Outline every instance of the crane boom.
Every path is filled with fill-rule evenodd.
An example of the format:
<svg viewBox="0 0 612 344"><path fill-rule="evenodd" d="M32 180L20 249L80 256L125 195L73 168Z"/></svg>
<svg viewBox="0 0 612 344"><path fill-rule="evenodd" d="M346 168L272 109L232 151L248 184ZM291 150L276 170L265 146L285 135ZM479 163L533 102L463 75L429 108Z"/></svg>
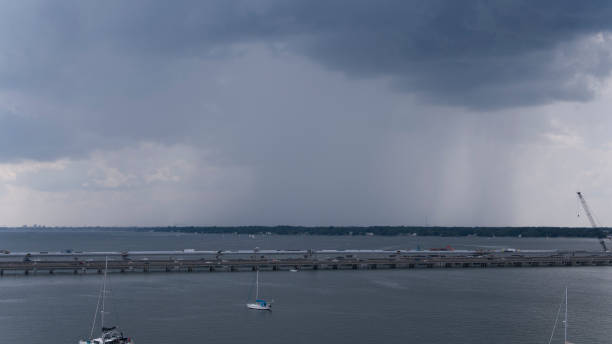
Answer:
<svg viewBox="0 0 612 344"><path fill-rule="evenodd" d="M581 192L577 192L577 195L585 212L590 223L593 228L597 228L598 227L593 217L589 207Z"/></svg>
<svg viewBox="0 0 612 344"><path fill-rule="evenodd" d="M592 214L588 205L581 192L577 192L577 196L585 212L590 223L593 228L598 228L598 226ZM607 247L604 240L600 238L600 244L602 247L603 251L608 251Z"/></svg>

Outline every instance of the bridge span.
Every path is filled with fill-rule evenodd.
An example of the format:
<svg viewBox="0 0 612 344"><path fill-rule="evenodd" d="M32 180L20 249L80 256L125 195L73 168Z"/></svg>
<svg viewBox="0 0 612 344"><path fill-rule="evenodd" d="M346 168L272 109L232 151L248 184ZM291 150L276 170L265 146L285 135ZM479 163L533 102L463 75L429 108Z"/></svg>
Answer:
<svg viewBox="0 0 612 344"><path fill-rule="evenodd" d="M135 251L113 252L85 252L69 250L61 252L14 252L0 251L0 275L10 274L67 273L77 274L102 273L108 260L108 272L151 272L244 271L267 270L276 271L293 270L395 269L436 268L493 268L526 267L591 266L612 266L612 252L578 251L530 250L529 251L509 250L468 251L464 250L427 250L423 251L407 250L261 250L257 249L234 251L229 250L203 251L187 249L181 251Z"/></svg>

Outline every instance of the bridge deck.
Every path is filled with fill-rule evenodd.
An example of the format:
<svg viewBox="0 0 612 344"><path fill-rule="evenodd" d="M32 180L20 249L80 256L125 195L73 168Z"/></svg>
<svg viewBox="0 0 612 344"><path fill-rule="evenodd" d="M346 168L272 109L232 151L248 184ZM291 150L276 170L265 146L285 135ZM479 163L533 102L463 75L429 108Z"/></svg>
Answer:
<svg viewBox="0 0 612 344"><path fill-rule="evenodd" d="M130 252L35 253L20 253L0 254L0 275L7 273L54 273L58 272L81 273L102 273L108 258L108 272L130 272L134 271L147 272L158 271L162 272L181 271L185 272L202 271L235 271L307 269L376 269L447 268L532 267L577 266L612 266L612 254L605 252L559 252L553 251L509 252L478 252L400 251L361 250L349 251L281 251L243 251L239 252L221 251L191 251Z"/></svg>

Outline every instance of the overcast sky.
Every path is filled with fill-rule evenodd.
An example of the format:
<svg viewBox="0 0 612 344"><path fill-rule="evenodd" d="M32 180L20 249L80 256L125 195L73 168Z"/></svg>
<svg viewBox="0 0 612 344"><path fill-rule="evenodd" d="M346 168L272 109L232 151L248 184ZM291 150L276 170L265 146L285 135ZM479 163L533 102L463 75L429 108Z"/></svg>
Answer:
<svg viewBox="0 0 612 344"><path fill-rule="evenodd" d="M436 1L285 0L239 1L5 1L0 1L0 225L333 225L588 226L585 217L577 217L575 191L582 191L602 225L612 226L612 1Z"/></svg>

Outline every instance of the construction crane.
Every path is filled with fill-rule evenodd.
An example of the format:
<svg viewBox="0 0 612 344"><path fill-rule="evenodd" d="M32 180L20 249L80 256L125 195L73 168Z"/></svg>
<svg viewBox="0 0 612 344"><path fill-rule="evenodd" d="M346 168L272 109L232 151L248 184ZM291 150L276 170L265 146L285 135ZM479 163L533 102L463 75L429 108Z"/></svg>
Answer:
<svg viewBox="0 0 612 344"><path fill-rule="evenodd" d="M592 214L588 205L581 192L577 192L577 196L585 212L590 223L593 228L598 228L598 226ZM608 251L607 247L603 238L599 240L601 245L604 252ZM577 216L580 216L579 212Z"/></svg>

